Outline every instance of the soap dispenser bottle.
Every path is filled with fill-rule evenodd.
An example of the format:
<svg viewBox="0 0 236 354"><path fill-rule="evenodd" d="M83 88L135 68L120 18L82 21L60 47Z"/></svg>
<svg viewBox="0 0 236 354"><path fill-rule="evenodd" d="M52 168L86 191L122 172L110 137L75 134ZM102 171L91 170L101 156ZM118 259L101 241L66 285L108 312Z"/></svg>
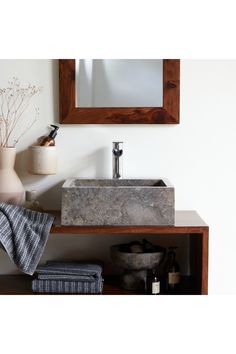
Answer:
<svg viewBox="0 0 236 354"><path fill-rule="evenodd" d="M57 134L59 127L55 125L50 125L53 129L48 136L44 137L41 142L40 145L41 146L55 146L55 138Z"/></svg>

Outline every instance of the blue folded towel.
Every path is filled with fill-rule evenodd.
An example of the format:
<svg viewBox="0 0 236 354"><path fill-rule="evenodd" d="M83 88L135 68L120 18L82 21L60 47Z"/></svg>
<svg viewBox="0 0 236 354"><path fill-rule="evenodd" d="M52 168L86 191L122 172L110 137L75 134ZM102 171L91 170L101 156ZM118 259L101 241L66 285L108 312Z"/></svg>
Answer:
<svg viewBox="0 0 236 354"><path fill-rule="evenodd" d="M72 275L83 276L87 276L100 277L102 272L102 268L100 265L96 264L89 263L75 262L66 262L52 261L48 261L45 265L39 266L37 267L36 271L38 274L51 275L64 275L68 276Z"/></svg>
<svg viewBox="0 0 236 354"><path fill-rule="evenodd" d="M22 272L32 275L34 272L38 264L43 252L55 217L46 213L41 213L18 206L5 203L0 203L0 242L10 258Z"/></svg>
<svg viewBox="0 0 236 354"><path fill-rule="evenodd" d="M32 282L32 288L33 292L38 293L59 293L61 294L66 293L77 294L75 293L86 294L98 294L102 292L103 284L103 282L101 278L99 278L95 281L89 282L85 281L81 282L77 281L50 280L46 280L34 279Z"/></svg>
<svg viewBox="0 0 236 354"><path fill-rule="evenodd" d="M103 288L102 269L100 265L96 264L76 262L64 262L48 261L45 265L39 266L36 270L35 277L37 278L32 281L32 291L39 293L73 293L94 294L101 293Z"/></svg>
<svg viewBox="0 0 236 354"><path fill-rule="evenodd" d="M67 280L74 281L84 281L91 282L95 280L94 276L75 275L57 274L35 274L37 275L37 279L46 280L62 280L69 281Z"/></svg>

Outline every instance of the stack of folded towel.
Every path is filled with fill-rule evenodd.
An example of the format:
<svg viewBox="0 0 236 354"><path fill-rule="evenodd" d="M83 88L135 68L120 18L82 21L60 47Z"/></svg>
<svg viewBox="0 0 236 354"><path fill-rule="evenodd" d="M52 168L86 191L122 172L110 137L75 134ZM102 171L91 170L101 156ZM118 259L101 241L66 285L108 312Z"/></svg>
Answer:
<svg viewBox="0 0 236 354"><path fill-rule="evenodd" d="M33 292L40 293L70 293L93 294L97 294L102 292L103 285L102 272L102 267L97 264L93 264L74 262L62 262L48 261L45 265L37 267L35 277L32 282L32 288Z"/></svg>

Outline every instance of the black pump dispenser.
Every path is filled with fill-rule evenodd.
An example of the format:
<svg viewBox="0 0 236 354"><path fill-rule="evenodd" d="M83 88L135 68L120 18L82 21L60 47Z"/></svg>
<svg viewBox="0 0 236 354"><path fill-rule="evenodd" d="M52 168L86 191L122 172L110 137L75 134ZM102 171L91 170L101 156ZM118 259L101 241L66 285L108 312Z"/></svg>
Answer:
<svg viewBox="0 0 236 354"><path fill-rule="evenodd" d="M49 136L54 139L56 137L58 129L59 129L59 127L55 125L49 125L54 129L50 132Z"/></svg>

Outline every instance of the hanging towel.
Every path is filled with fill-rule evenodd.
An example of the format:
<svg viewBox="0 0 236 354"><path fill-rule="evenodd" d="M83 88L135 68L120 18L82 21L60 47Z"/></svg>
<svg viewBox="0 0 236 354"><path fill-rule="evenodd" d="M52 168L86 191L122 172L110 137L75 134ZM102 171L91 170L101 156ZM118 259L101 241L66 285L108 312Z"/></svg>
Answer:
<svg viewBox="0 0 236 354"><path fill-rule="evenodd" d="M22 207L5 203L0 203L0 242L10 258L15 264L19 270L27 274L33 274L38 264L43 252L55 217L49 214L29 210Z"/></svg>

